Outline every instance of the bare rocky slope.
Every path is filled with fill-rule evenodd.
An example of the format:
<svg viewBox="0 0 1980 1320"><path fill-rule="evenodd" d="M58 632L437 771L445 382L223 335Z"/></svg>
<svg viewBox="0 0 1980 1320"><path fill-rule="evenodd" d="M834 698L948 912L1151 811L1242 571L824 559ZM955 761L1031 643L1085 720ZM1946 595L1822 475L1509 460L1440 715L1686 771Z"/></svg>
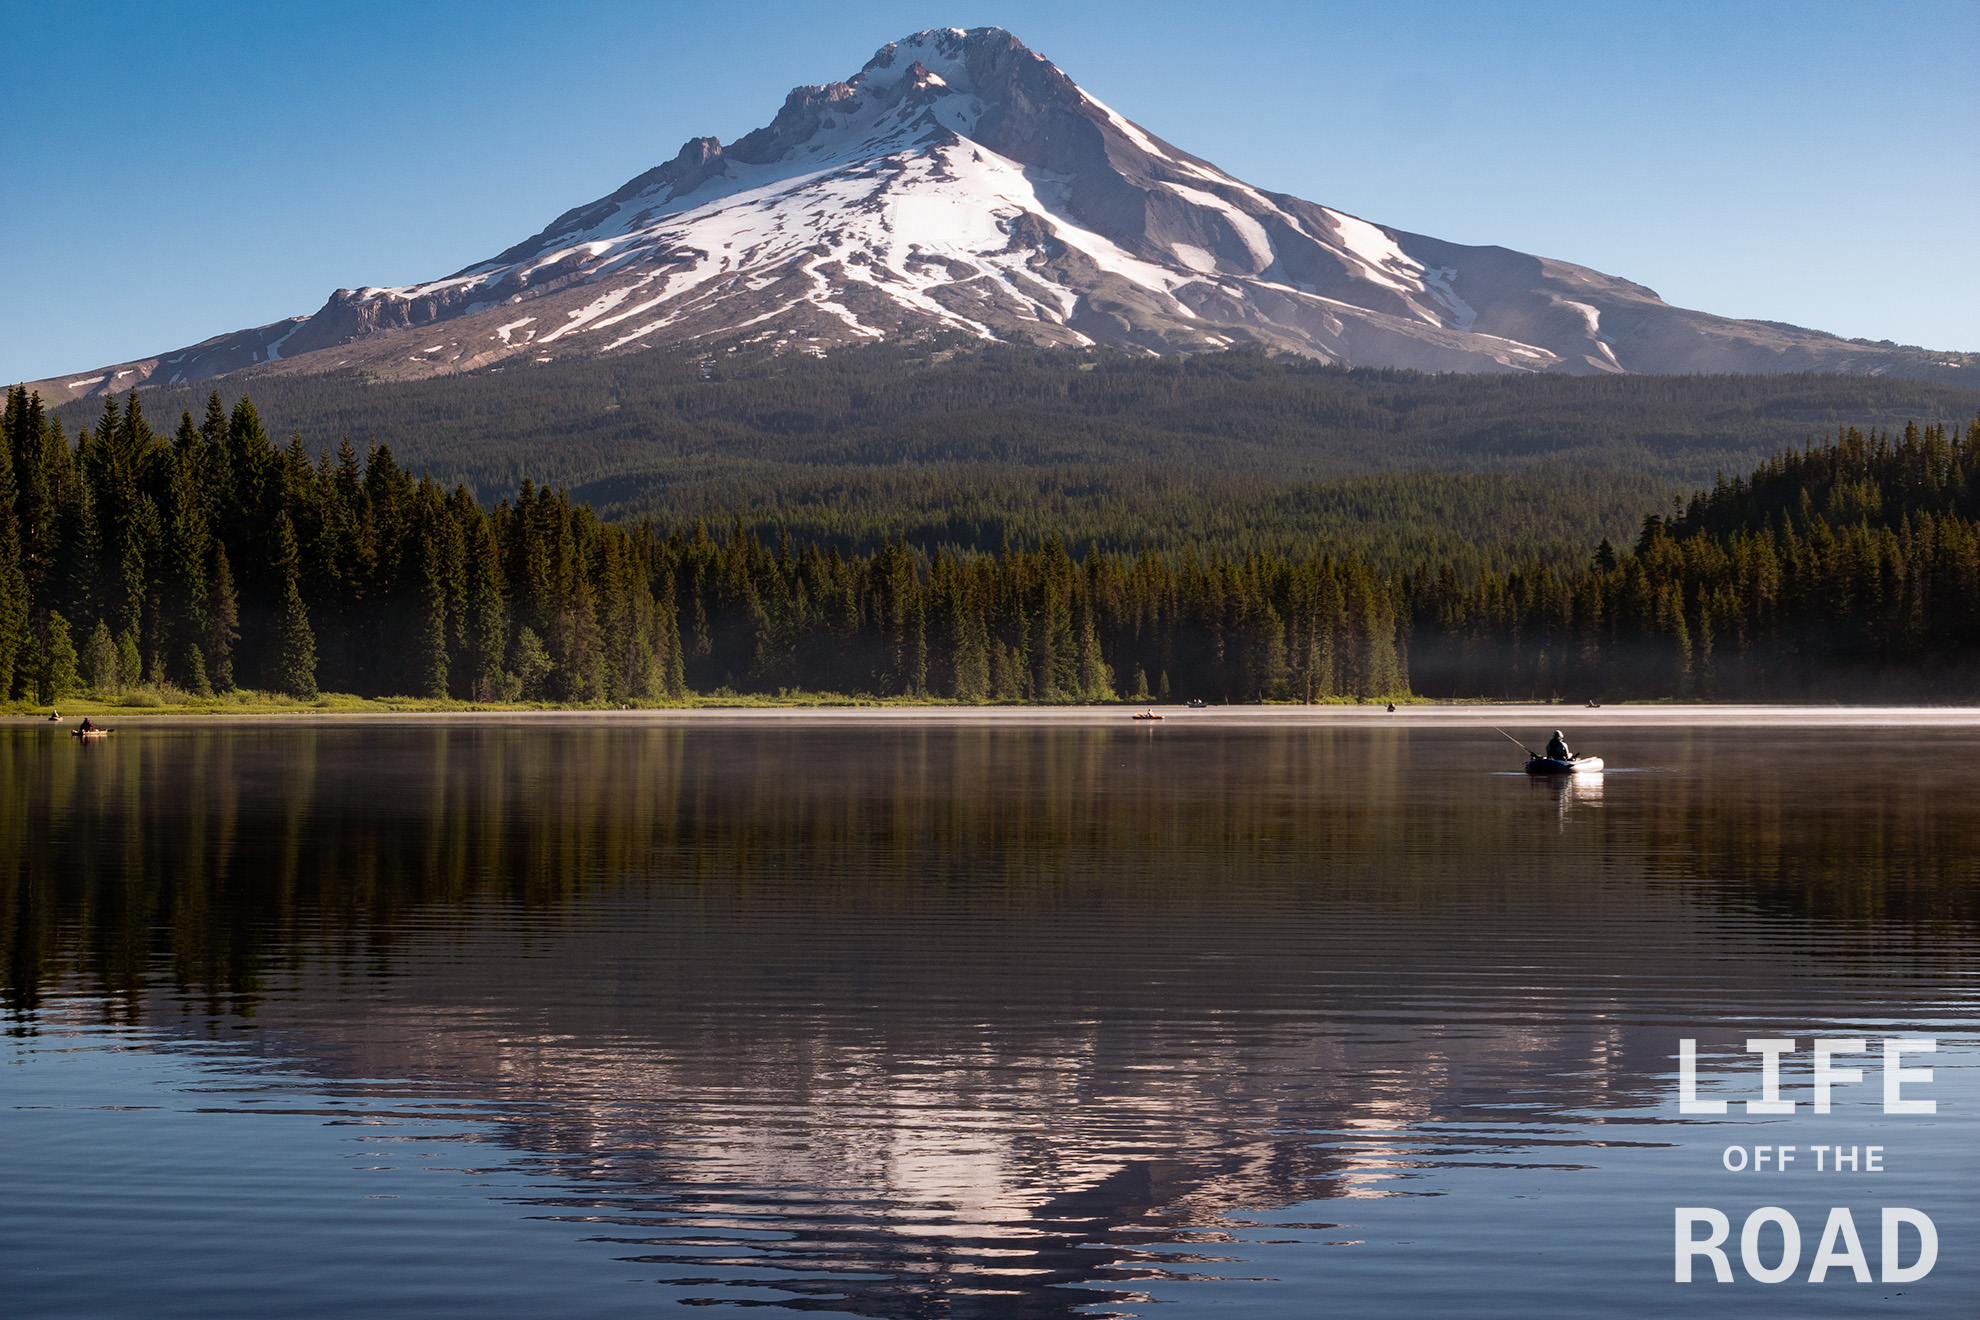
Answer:
<svg viewBox="0 0 1980 1320"><path fill-rule="evenodd" d="M1135 126L1000 28L928 30L884 47L852 80L795 89L771 123L730 144L694 138L676 156L489 260L428 284L336 290L320 310L160 355L33 383L57 403L138 385L194 382L221 375L353 369L399 379L655 346L755 344L799 352L931 334L1171 354L1254 343L1335 363L1466 372L1665 373L1851 372L1980 384L1980 356L1850 340L1786 324L1728 319L1669 306L1647 287L1571 264L1497 247L1464 246L1383 226L1296 197L1259 190Z"/></svg>

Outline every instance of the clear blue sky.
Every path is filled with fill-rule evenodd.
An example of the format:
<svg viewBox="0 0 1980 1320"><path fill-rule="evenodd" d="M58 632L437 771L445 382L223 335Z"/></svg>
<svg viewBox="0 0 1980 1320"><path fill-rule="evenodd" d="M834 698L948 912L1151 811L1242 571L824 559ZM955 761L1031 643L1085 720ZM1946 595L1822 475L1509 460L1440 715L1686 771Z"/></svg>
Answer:
<svg viewBox="0 0 1980 1320"><path fill-rule="evenodd" d="M1121 113L1242 178L1413 231L1560 257L1645 283L1675 304L1941 348L1980 350L1980 4L1973 0L1866 3L1323 3L1291 4L806 1L477 3L66 3L0 0L9 70L0 94L0 250L6 255L0 374L13 381L79 370L318 308L333 288L432 279L488 256L672 154L691 135L732 139L769 119L791 85L849 77L883 42L927 26L1004 25Z"/></svg>

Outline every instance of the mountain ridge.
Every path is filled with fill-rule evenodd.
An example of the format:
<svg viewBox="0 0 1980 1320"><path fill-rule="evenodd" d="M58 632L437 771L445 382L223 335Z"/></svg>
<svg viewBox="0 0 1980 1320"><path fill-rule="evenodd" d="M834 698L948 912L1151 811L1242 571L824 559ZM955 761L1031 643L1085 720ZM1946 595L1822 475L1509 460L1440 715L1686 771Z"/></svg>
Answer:
<svg viewBox="0 0 1980 1320"><path fill-rule="evenodd" d="M885 46L850 80L794 88L770 123L725 146L715 137L691 137L676 155L493 257L427 283L336 290L316 312L221 336L166 354L33 383L57 403L130 387L251 374L355 368L384 379L437 375L580 353L619 353L661 344L823 353L853 343L941 335L1153 354L1204 352L1250 343L1327 362L1463 372L1682 373L1837 371L1980 384L1980 356L1863 343L1776 322L1735 320L1669 306L1642 284L1505 247L1461 245L1379 224L1295 196L1259 189L1138 127L1003 29L931 29Z"/></svg>

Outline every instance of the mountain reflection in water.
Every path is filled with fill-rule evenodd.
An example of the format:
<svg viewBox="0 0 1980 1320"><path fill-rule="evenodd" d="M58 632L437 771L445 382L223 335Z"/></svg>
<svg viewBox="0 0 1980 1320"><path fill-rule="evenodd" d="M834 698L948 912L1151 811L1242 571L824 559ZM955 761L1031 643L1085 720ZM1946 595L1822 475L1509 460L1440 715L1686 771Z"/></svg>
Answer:
<svg viewBox="0 0 1980 1320"><path fill-rule="evenodd" d="M1470 1214L1524 1213L1475 1180L1496 1169L1595 1177L1619 1152L1664 1150L1674 1038L1838 1020L1927 1021L1972 987L1980 803L1904 768L1922 741L1970 758L1974 733L1581 732L1615 769L1591 782L1529 783L1487 739L1446 731L1218 727L908 727L600 722L549 724L141 726L87 749L25 728L0 731L0 931L10 1029L24 1041L101 1021L311 1078L322 1092L415 1113L466 1106L490 1144L535 1171L515 1210L599 1244L601 1290L638 1276L681 1300L907 1316L1050 1316L1131 1311L1279 1276L1278 1253L1346 1259L1358 1202L1413 1193L1480 1197ZM1668 1239L1640 1243L1646 1277L1668 1278Z"/></svg>

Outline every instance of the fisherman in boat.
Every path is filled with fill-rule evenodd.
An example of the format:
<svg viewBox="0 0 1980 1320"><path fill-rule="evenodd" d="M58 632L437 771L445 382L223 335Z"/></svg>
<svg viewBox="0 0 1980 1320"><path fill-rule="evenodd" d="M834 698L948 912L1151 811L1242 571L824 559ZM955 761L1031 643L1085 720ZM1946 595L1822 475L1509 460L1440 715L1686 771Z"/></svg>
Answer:
<svg viewBox="0 0 1980 1320"><path fill-rule="evenodd" d="M1562 731L1555 730L1544 752L1545 758L1562 761L1571 761L1575 759L1564 739Z"/></svg>
<svg viewBox="0 0 1980 1320"><path fill-rule="evenodd" d="M91 722L89 718L85 716L80 727L80 731L86 733L94 731L96 727Z"/></svg>

